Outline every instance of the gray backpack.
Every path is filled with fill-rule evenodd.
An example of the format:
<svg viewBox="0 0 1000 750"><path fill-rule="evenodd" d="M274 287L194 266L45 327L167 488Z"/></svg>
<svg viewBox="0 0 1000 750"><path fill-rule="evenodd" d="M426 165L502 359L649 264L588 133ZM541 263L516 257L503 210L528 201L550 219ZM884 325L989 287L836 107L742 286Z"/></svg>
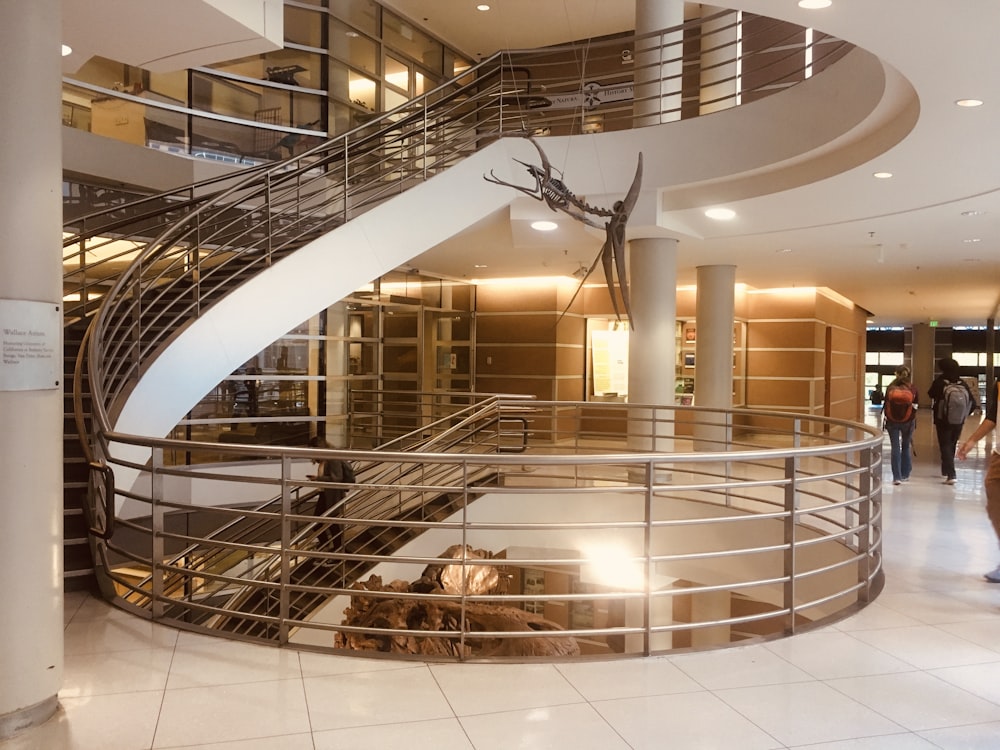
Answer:
<svg viewBox="0 0 1000 750"><path fill-rule="evenodd" d="M963 425L972 410L972 402L970 393L966 385L961 382L946 382L943 389L942 397L937 401L937 420L954 426Z"/></svg>

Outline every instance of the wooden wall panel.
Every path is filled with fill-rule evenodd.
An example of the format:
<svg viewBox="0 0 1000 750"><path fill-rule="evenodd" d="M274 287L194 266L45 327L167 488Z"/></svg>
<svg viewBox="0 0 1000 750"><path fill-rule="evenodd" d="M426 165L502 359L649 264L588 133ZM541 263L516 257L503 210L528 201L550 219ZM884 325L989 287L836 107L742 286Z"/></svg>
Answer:
<svg viewBox="0 0 1000 750"><path fill-rule="evenodd" d="M818 337L820 332L816 322L810 318L799 320L752 320L747 323L747 348L752 350L764 348L781 350L786 349L823 348L823 337Z"/></svg>
<svg viewBox="0 0 1000 750"><path fill-rule="evenodd" d="M752 408L778 410L782 410L788 407L799 407L809 410L814 406L813 397L817 384L816 380L811 378L797 380L770 378L759 379L752 377L748 379L747 388L748 405Z"/></svg>
<svg viewBox="0 0 1000 750"><path fill-rule="evenodd" d="M477 287L477 311L483 313L495 312L550 311L559 309L558 298L558 291L555 286L534 284L516 285L501 284L497 285L487 284Z"/></svg>
<svg viewBox="0 0 1000 750"><path fill-rule="evenodd" d="M544 313L499 314L477 314L477 341L488 343L552 343L556 336L556 315L550 312Z"/></svg>
<svg viewBox="0 0 1000 750"><path fill-rule="evenodd" d="M778 293L759 293L747 295L748 315L751 319L811 319L815 317L816 307L816 291L812 289L788 290Z"/></svg>
<svg viewBox="0 0 1000 750"><path fill-rule="evenodd" d="M755 378L767 377L779 379L791 376L810 376L816 372L817 358L822 358L822 351L818 352L814 349L807 349L795 350L787 349L785 350L750 351L747 354L748 371Z"/></svg>
<svg viewBox="0 0 1000 750"><path fill-rule="evenodd" d="M477 372L483 375L523 375L552 378L556 373L556 350L554 346L538 345L527 345L523 346L511 345L496 346L482 345L477 351Z"/></svg>

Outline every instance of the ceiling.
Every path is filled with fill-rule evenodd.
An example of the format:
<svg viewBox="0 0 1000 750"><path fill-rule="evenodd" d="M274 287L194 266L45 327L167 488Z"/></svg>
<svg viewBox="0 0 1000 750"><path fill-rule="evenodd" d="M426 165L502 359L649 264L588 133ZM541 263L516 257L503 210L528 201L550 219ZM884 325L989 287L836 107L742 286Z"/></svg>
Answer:
<svg viewBox="0 0 1000 750"><path fill-rule="evenodd" d="M728 6L808 25L850 42L879 57L890 76L880 116L868 124L866 156L788 188L775 178L783 165L754 170L752 189L723 175L702 182L662 217L678 241L678 284L694 283L696 265L735 264L738 281L755 288L827 286L870 312L874 326L909 325L939 321L940 325L981 325L997 315L1000 290L1000 50L995 34L1000 25L1000 4L989 2L945 3L941 0L835 0L830 8L809 11L798 8L795 0L733 0ZM633 29L633 4L625 0L568 0L540 3L535 0L491 0L490 12L475 11L475 0L384 0L472 58L502 49L529 48ZM593 261L603 239L568 221L545 239L523 230L520 219L532 210L516 202L511 210L490 217L413 261L414 267L460 278L570 274ZM914 120L902 138L897 137L903 110L890 100L905 90L915 95ZM710 222L701 209L722 202L737 212L732 222ZM954 102L965 97L985 100L978 108L960 108ZM787 121L777 120L764 125L780 138ZM656 189L656 173L644 173L643 190ZM569 164L564 175L571 188L580 178ZM875 180L875 171L891 171L892 179Z"/></svg>

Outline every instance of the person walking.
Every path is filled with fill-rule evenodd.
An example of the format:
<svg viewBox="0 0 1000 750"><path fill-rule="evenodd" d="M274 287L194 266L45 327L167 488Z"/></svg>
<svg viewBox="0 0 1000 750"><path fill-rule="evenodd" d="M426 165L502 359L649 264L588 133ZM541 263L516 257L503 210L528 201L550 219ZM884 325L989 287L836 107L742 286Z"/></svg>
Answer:
<svg viewBox="0 0 1000 750"><path fill-rule="evenodd" d="M317 471L316 475L307 475L308 478L342 485L323 488L318 495L313 515L319 517L326 516L329 511L339 505L348 492L348 488L343 485L356 483L356 477L352 466L348 461L340 459L316 459ZM338 551L341 546L343 530L341 524L331 523L324 527L319 536L322 547L328 551ZM331 448L328 444L315 440L310 443L316 447Z"/></svg>
<svg viewBox="0 0 1000 750"><path fill-rule="evenodd" d="M908 480L912 469L912 439L916 422L916 412L918 405L918 389L912 384L909 367L901 366L895 370L895 378L886 389L882 413L885 428L889 435L891 450L891 467L894 485L898 485Z"/></svg>
<svg viewBox="0 0 1000 750"><path fill-rule="evenodd" d="M954 485L957 477L955 465L956 448L966 420L975 408L973 396L967 384L961 379L958 362L952 358L945 357L938 361L939 374L932 383L927 394L932 400L933 419L937 435L941 461L941 473L944 478L945 484Z"/></svg>
<svg viewBox="0 0 1000 750"><path fill-rule="evenodd" d="M963 462L980 439L993 432L993 446L987 459L987 468L984 481L987 514L999 543L1000 541L1000 431L997 427L998 398L1000 400L1000 381L994 383L987 398L986 410L982 421L971 435L957 447L956 456ZM984 578L991 583L1000 583L1000 564L996 568L984 574Z"/></svg>

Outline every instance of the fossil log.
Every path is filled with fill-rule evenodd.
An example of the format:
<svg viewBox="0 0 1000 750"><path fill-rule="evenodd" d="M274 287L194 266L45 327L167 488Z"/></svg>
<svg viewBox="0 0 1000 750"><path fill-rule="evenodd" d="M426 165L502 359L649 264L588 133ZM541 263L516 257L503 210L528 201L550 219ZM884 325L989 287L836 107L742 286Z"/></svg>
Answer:
<svg viewBox="0 0 1000 750"><path fill-rule="evenodd" d="M366 629L387 629L408 632L395 634L371 632L337 632L334 643L337 647L355 650L373 650L392 653L469 658L504 656L570 656L579 654L579 647L574 637L544 634L563 630L560 626L539 616L514 607L478 602L460 602L432 597L410 598L389 598L366 596L364 592L383 592L433 594L459 593L461 577L457 588L453 588L456 565L431 565L419 579L411 583L397 579L384 585L380 576L372 575L366 581L354 583L350 606L345 609L344 625ZM506 581L495 566L466 566L466 587L470 594L499 594ZM539 635L505 638L475 635L487 632L534 632ZM490 553L466 548L465 558L490 559ZM455 559L462 558L461 546L451 548L441 557ZM464 633L464 639L457 635L438 635L443 631ZM442 584L442 578L449 583L450 593ZM485 582L490 582L488 590L481 586Z"/></svg>

